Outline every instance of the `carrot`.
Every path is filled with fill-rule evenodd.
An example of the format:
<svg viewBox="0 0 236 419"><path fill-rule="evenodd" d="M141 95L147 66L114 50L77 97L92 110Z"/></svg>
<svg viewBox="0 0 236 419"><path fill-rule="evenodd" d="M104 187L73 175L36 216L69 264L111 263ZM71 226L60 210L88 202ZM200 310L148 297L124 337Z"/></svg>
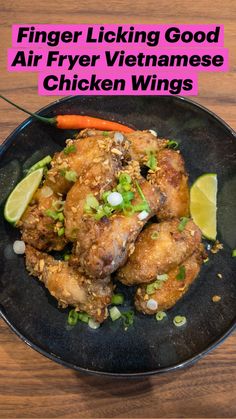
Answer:
<svg viewBox="0 0 236 419"><path fill-rule="evenodd" d="M26 110L20 106L16 104L2 95L0 95L1 98L14 106L19 109L35 118L40 121L48 124L53 125L60 129L77 129L92 128L100 130L109 131L121 131L127 133L134 132L134 129L119 123L112 121L102 119L88 116L80 115L58 115L52 118L46 118Z"/></svg>

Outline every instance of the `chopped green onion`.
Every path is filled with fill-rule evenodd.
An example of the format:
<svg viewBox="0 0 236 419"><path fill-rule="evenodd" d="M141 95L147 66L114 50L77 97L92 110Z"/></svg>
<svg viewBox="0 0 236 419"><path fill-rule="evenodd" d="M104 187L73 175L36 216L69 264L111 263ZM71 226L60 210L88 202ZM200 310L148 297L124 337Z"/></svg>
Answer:
<svg viewBox="0 0 236 419"><path fill-rule="evenodd" d="M77 173L75 171L71 170L72 171L65 171L65 179L71 182L76 182L77 178Z"/></svg>
<svg viewBox="0 0 236 419"><path fill-rule="evenodd" d="M131 202L129 201L133 200L134 196L134 192L131 191L127 191L122 193L123 201L126 202Z"/></svg>
<svg viewBox="0 0 236 419"><path fill-rule="evenodd" d="M157 321L162 321L166 316L167 318L167 314L165 312L161 311L160 311L156 313L156 317L155 315Z"/></svg>
<svg viewBox="0 0 236 419"><path fill-rule="evenodd" d="M125 173L122 173L119 177L119 183L122 184L131 184L132 180L129 174Z"/></svg>
<svg viewBox="0 0 236 419"><path fill-rule="evenodd" d="M131 310L127 312L123 312L122 314L122 318L123 322L124 330L126 330L131 326L133 325L134 319L134 312Z"/></svg>
<svg viewBox="0 0 236 419"><path fill-rule="evenodd" d="M150 150L151 151L146 151L148 159L146 165L148 167L152 170L154 171L157 167L157 162L154 152Z"/></svg>
<svg viewBox="0 0 236 419"><path fill-rule="evenodd" d="M163 285L163 281L157 280L152 283L151 283L146 286L146 293L149 294L153 294L157 289L161 289Z"/></svg>
<svg viewBox="0 0 236 419"><path fill-rule="evenodd" d="M79 319L78 313L73 309L71 310L70 311L68 316L68 320L67 320L69 325L74 326L76 325Z"/></svg>
<svg viewBox="0 0 236 419"><path fill-rule="evenodd" d="M103 136L109 136L109 132L107 131L103 131Z"/></svg>
<svg viewBox="0 0 236 419"><path fill-rule="evenodd" d="M236 257L236 250L235 248L232 252L232 257Z"/></svg>
<svg viewBox="0 0 236 419"><path fill-rule="evenodd" d="M79 312L78 315L78 320L79 320L85 323L88 323L90 319L90 316L85 312Z"/></svg>
<svg viewBox="0 0 236 419"><path fill-rule="evenodd" d="M174 317L173 322L175 326L179 327L185 325L187 321L187 320L185 316L183 316L178 315Z"/></svg>
<svg viewBox="0 0 236 419"><path fill-rule="evenodd" d="M39 169L42 168L43 168L49 164L50 164L50 163L52 159L50 155L49 155L45 157L44 158L37 162L31 167L29 169L27 172L27 176L28 175L34 171Z"/></svg>
<svg viewBox="0 0 236 419"><path fill-rule="evenodd" d="M71 255L69 254L64 254L63 257L64 261L68 261L69 260Z"/></svg>
<svg viewBox="0 0 236 419"><path fill-rule="evenodd" d="M157 280L162 281L166 281L168 278L168 274L160 274L162 275L158 275L156 276Z"/></svg>
<svg viewBox="0 0 236 419"><path fill-rule="evenodd" d="M61 212L57 214L59 215L58 216L57 219L62 222L64 220L64 216L62 212Z"/></svg>
<svg viewBox="0 0 236 419"><path fill-rule="evenodd" d="M115 294L112 297L111 304L118 305L120 305L124 303L124 298L123 294L119 293Z"/></svg>
<svg viewBox="0 0 236 419"><path fill-rule="evenodd" d="M63 151L65 155L66 154L67 155L71 153L76 152L76 150L77 150L75 145L73 144L71 145L69 145L65 147Z"/></svg>
<svg viewBox="0 0 236 419"><path fill-rule="evenodd" d="M139 181L135 181L135 182L137 189L138 192L140 196L143 201L143 204L146 204L146 208L142 208L144 211L144 209L148 211L149 209L150 211L149 205L147 201L145 196L144 195L142 190L138 182Z"/></svg>
<svg viewBox="0 0 236 419"><path fill-rule="evenodd" d="M184 265L183 265L179 267L179 272L176 277L176 279L181 281L185 279L186 275L186 269Z"/></svg>
<svg viewBox="0 0 236 419"><path fill-rule="evenodd" d="M51 210L49 209L45 211L45 215L53 219L53 220L57 220L58 219L58 215L59 215L57 211Z"/></svg>
<svg viewBox="0 0 236 419"><path fill-rule="evenodd" d="M97 209L99 207L99 203L97 199L91 194L87 196L86 199L86 203L89 207L93 209Z"/></svg>
<svg viewBox="0 0 236 419"><path fill-rule="evenodd" d="M155 231L155 233L154 231L151 235L151 239L153 240L157 240L157 239L159 235L159 233Z"/></svg>
<svg viewBox="0 0 236 419"><path fill-rule="evenodd" d="M181 217L180 219L180 223L178 225L178 231L181 232L184 230L189 220L189 218L187 217Z"/></svg>
<svg viewBox="0 0 236 419"><path fill-rule="evenodd" d="M58 234L59 237L63 236L65 233L65 228L63 227L59 229L57 234Z"/></svg>
<svg viewBox="0 0 236 419"><path fill-rule="evenodd" d="M110 307L109 313L110 311L110 318L111 316L112 321L115 321L119 319L122 315L118 308L115 306L111 308Z"/></svg>
<svg viewBox="0 0 236 419"><path fill-rule="evenodd" d="M107 203L107 199L108 197L111 193L111 191L107 191L103 193L102 196L103 201Z"/></svg>
<svg viewBox="0 0 236 419"><path fill-rule="evenodd" d="M208 257L202 261L205 263L207 263L209 261L209 257Z"/></svg>
<svg viewBox="0 0 236 419"><path fill-rule="evenodd" d="M179 145L177 141L173 140L168 140L167 147L168 148L176 150L177 149Z"/></svg>

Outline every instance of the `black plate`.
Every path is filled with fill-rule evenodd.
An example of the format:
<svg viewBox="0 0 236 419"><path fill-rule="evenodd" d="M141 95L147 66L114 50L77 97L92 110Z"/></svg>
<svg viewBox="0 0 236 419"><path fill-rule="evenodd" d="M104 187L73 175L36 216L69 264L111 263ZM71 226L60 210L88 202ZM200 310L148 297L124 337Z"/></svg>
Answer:
<svg viewBox="0 0 236 419"><path fill-rule="evenodd" d="M89 329L84 323L72 328L67 325L68 310L59 310L55 301L38 281L28 275L25 269L23 257L15 255L12 250L12 244L19 236L19 232L6 223L1 216L0 233L1 237L0 254L1 261L0 288L0 304L2 317L16 333L30 346L55 361L78 370L110 375L145 375L172 370L192 363L217 345L234 329L236 322L236 259L231 257L232 248L236 248L236 169L236 135L225 123L210 112L195 103L180 97L71 97L54 103L41 111L41 115L51 115L63 113L81 113L115 120L134 126L139 129L155 129L160 136L176 139L180 144L192 182L200 175L207 172L217 173L219 182L218 205L218 238L224 245L224 249L215 255L211 255L210 262L204 265L198 278L188 293L168 314L168 318L159 323L153 318L136 313L134 326L125 332L119 321L113 323L109 320L98 330ZM5 200L10 191L23 175L23 170L44 156L61 148L72 132L61 131L34 121L30 118L18 127L9 137L1 148L0 171L0 198L2 211ZM172 322L177 313L187 316L187 325L177 329ZM221 301L217 303L212 302L212 295L221 295ZM129 298L130 291L125 290L128 308L132 304ZM222 273L222 279L218 278L217 273Z"/></svg>

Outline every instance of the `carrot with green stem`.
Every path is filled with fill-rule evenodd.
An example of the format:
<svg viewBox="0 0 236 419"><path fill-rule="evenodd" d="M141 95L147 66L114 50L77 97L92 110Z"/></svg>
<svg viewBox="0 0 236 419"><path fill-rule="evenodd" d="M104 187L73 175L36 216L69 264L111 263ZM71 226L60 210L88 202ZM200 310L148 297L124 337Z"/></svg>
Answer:
<svg viewBox="0 0 236 419"><path fill-rule="evenodd" d="M57 115L51 118L44 117L29 111L16 104L7 98L0 94L0 98L1 98L17 108L30 115L40 121L56 127L60 129L80 129L91 128L106 131L120 131L126 133L134 132L135 130L122 124L111 121L105 120L99 118L82 115Z"/></svg>

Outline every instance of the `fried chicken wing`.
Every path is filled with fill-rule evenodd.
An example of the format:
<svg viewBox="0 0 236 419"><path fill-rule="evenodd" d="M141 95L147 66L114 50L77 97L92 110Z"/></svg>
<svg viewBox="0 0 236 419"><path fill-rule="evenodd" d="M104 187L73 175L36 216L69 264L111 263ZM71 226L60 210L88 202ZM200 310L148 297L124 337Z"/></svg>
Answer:
<svg viewBox="0 0 236 419"><path fill-rule="evenodd" d="M163 139L158 138L149 131L147 130L142 131L138 130L131 133L120 133L128 140L129 144L129 154L131 159L138 162L142 164L145 163L147 157L147 153L151 151L155 154L166 147L169 140ZM101 135L101 131L89 129L85 129L79 133L78 138L83 138L88 136L91 137L97 135ZM115 133L114 131L110 131L105 134L113 139Z"/></svg>
<svg viewBox="0 0 236 419"><path fill-rule="evenodd" d="M68 265L68 262L55 260L53 257L47 254L36 250L30 246L26 246L26 266L29 272L40 279L44 283L50 294L58 300L59 306L66 307L69 305L74 307L79 311L83 311L87 313L97 321L102 322L108 316L107 305L111 303L112 289L112 285L109 277L93 282L82 273Z"/></svg>
<svg viewBox="0 0 236 419"><path fill-rule="evenodd" d="M154 280L157 274L162 274L167 272L179 265L188 257L192 254L199 245L201 238L201 233L199 229L192 220L188 221L183 231L178 231L179 222L178 218L169 221L165 221L159 224L152 224L142 231L135 244L135 249L133 253L129 258L126 264L117 273L117 277L124 285L130 285L148 283Z"/></svg>
<svg viewBox="0 0 236 419"><path fill-rule="evenodd" d="M30 205L28 206L19 223L22 234L22 240L40 250L62 250L67 242L65 236L59 236L58 233L63 226L63 222L59 220L56 220L46 215L47 210L55 211L54 204L62 203L61 197L55 194L49 187L43 186L37 190Z"/></svg>
<svg viewBox="0 0 236 419"><path fill-rule="evenodd" d="M129 145L126 139L124 137L122 141L117 141L109 136L105 136L101 133L98 135L83 137L75 141L69 140L65 149L59 153L56 153L51 163L51 168L47 174L45 185L49 186L56 193L66 194L70 189L73 186L74 180L69 180L68 174L73 173L78 178L89 170L93 169L96 164L103 165L109 172L114 171L117 165L119 166L126 157ZM68 150L72 150L69 153Z"/></svg>
<svg viewBox="0 0 236 419"><path fill-rule="evenodd" d="M135 297L135 306L137 310L142 312L145 314L153 314L159 311L167 310L174 306L181 297L188 291L189 287L194 281L198 275L203 259L203 247L201 244L194 253L182 263L181 268L184 273L182 280L178 279L178 277L180 270L180 266L173 269L168 272L168 278L164 281L157 281L149 286L145 284L138 287ZM150 299L156 301L157 305L155 309L155 303L152 310L147 304Z"/></svg>
<svg viewBox="0 0 236 419"><path fill-rule="evenodd" d="M177 217L188 216L189 214L189 197L188 176L185 169L184 161L179 152L169 149L164 149L158 152L157 161L158 166L155 173L151 173L147 176L151 183L157 185L165 197L166 199L164 205L159 207L157 214L158 220L164 220Z"/></svg>
<svg viewBox="0 0 236 419"><path fill-rule="evenodd" d="M166 147L168 143L168 140L155 137L150 131L136 131L131 133L125 134L130 143L130 150L131 158L140 162L140 163L144 163L147 157L147 153L151 151L155 154Z"/></svg>
<svg viewBox="0 0 236 419"><path fill-rule="evenodd" d="M95 221L94 218L85 214L81 215L81 209L77 215L75 214L73 219L74 223L72 229L70 217L67 216L67 207L71 206L69 199L73 193L73 201L80 197L84 203L85 195L85 189L79 185L75 185L68 195L65 207L65 220L67 237L73 238L72 232L76 230L76 235L73 237L76 242L74 249L74 257L71 258L71 263L82 266L85 271L89 276L97 278L106 276L114 271L124 264L129 254L133 251L134 243L139 233L146 222L155 212L160 204L160 195L158 190L144 179L140 179L140 186L150 206L150 211L145 219L141 221L137 212L131 215L124 215L118 212L109 217L103 217L100 221ZM131 205L137 205L141 203L141 199L137 191Z"/></svg>

